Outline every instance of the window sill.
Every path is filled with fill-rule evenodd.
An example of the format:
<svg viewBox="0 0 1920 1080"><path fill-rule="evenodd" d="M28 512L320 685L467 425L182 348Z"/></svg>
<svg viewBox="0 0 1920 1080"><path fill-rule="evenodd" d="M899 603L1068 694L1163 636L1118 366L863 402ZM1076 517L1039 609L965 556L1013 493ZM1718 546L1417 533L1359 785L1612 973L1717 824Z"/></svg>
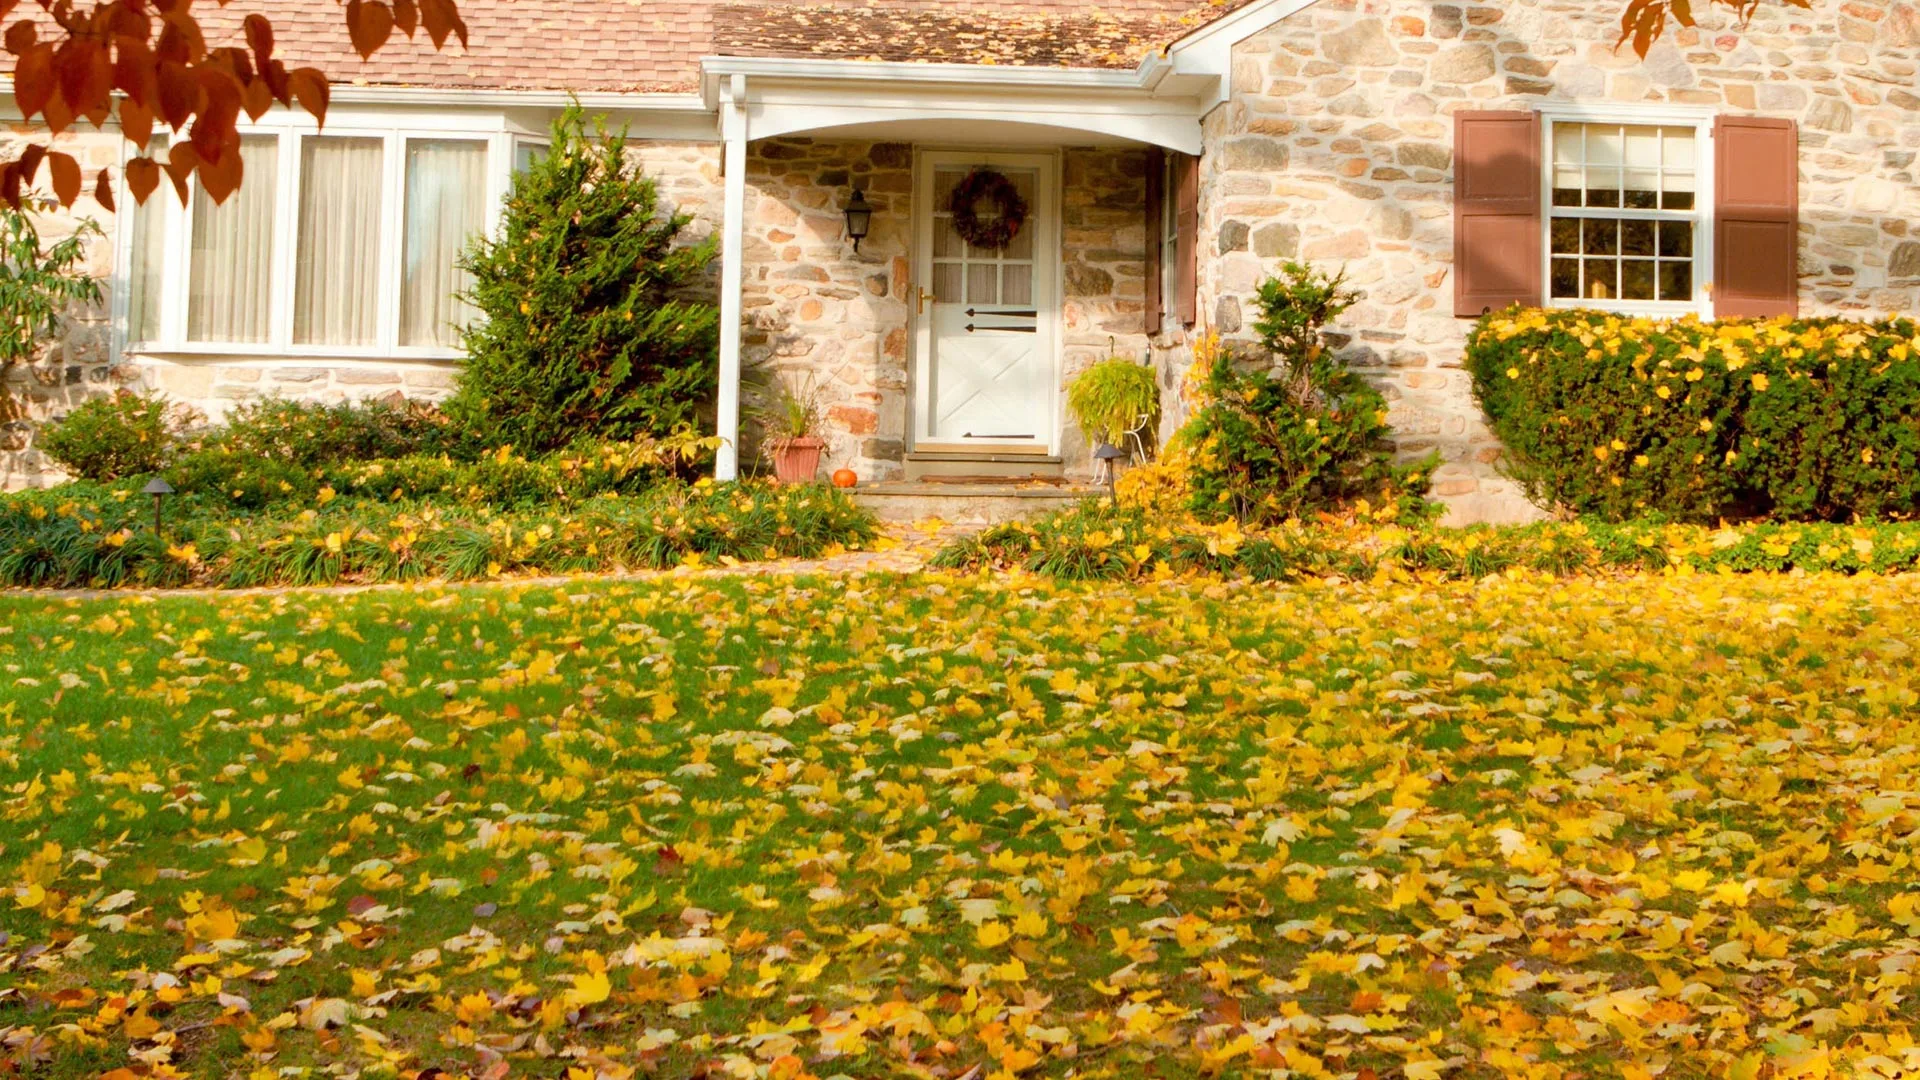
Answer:
<svg viewBox="0 0 1920 1080"><path fill-rule="evenodd" d="M402 348L387 350L317 348L304 351L266 345L224 344L194 344L164 345L136 342L125 345L126 356L206 362L237 361L258 365L341 363L357 365L381 365L399 363L455 364L465 360L464 351L442 349Z"/></svg>
<svg viewBox="0 0 1920 1080"><path fill-rule="evenodd" d="M1629 317L1676 318L1688 315L1695 315L1708 320L1711 316L1707 304L1694 302L1636 301L1605 301L1561 298L1548 300L1545 306L1551 309L1566 310L1580 309L1600 311Z"/></svg>

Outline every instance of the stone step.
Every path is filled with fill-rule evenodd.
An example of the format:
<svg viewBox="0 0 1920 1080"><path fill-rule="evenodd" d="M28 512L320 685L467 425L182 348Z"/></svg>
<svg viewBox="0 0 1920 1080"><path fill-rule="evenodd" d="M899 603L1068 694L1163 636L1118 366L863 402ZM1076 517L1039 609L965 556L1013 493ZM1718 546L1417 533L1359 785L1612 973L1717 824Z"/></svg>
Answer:
<svg viewBox="0 0 1920 1080"><path fill-rule="evenodd" d="M906 457L907 479L988 477L1015 480L1026 478L1057 478L1065 475L1061 457L1035 454L982 452L913 452Z"/></svg>
<svg viewBox="0 0 1920 1080"><path fill-rule="evenodd" d="M1016 483L985 478L967 483L912 481L889 481L862 485L851 492L855 501L886 522L911 522L934 518L957 524L985 526L1035 517L1051 511L1068 508L1087 498L1107 498L1107 489L1095 485L1058 483Z"/></svg>

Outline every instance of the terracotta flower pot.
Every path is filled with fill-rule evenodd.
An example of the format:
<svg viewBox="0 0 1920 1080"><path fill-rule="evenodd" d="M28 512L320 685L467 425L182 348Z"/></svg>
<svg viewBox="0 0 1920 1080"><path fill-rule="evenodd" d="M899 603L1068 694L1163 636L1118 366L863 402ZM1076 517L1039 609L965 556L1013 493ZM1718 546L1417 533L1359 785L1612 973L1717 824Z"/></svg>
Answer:
<svg viewBox="0 0 1920 1080"><path fill-rule="evenodd" d="M779 441L772 447L771 452L778 481L784 484L798 484L812 481L818 469L825 442L817 437L806 436Z"/></svg>

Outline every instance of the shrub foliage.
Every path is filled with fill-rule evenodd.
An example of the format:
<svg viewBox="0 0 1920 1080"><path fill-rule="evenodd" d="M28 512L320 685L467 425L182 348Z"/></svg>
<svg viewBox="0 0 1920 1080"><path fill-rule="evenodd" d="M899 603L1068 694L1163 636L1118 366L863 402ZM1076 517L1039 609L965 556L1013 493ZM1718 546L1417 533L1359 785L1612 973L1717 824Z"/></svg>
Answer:
<svg viewBox="0 0 1920 1080"><path fill-rule="evenodd" d="M1717 573L1777 572L1896 573L1920 571L1920 523L1757 523L1720 527L1664 522L1546 522L1523 526L1446 529L1423 524L1401 525L1347 514L1245 529L1236 521L1202 522L1090 502L1034 521L1007 523L952 542L935 558L935 566L968 571L1024 570L1067 580L1153 580L1177 574L1199 574L1267 581L1337 576L1356 580L1404 573L1468 580L1516 570L1561 575L1662 571Z"/></svg>
<svg viewBox="0 0 1920 1080"><path fill-rule="evenodd" d="M584 435L618 439L640 434L661 435L690 422L713 387L716 372L717 314L712 304L690 299L714 253L713 243L676 244L691 215L662 211L656 186L626 155L624 135L597 125L590 136L584 113L575 105L554 122L550 152L513 182L498 239L480 238L462 264L474 280L469 296L484 317L464 333L467 359L448 412L490 444L509 443L525 451L554 449Z"/></svg>
<svg viewBox="0 0 1920 1080"><path fill-rule="evenodd" d="M186 416L185 411L168 403L163 397L143 395L122 388L113 394L89 399L73 409L65 418L40 430L35 444L68 472L85 480L107 481L160 470L172 460Z"/></svg>
<svg viewBox="0 0 1920 1080"><path fill-rule="evenodd" d="M1256 324L1271 363L1250 364L1210 339L1198 348L1184 394L1190 416L1171 440L1164 466L1139 470L1127 487L1130 499L1164 504L1174 492L1202 518L1268 522L1363 502L1397 505L1408 515L1422 515L1430 463L1400 464L1394 460L1383 396L1335 357L1322 340L1322 328L1357 299L1340 274L1330 276L1302 264L1290 263L1258 290L1261 318Z"/></svg>
<svg viewBox="0 0 1920 1080"><path fill-rule="evenodd" d="M539 504L503 512L469 504L360 498L330 499L292 514L236 514L204 496L184 496L170 509L163 536L153 533L148 504L129 487L82 484L0 497L0 587L204 586L217 587L478 579L518 573L564 573L671 567L702 558L814 557L838 545L857 545L875 536L874 520L841 492L821 486L655 484L639 496L602 495L576 504Z"/></svg>
<svg viewBox="0 0 1920 1080"><path fill-rule="evenodd" d="M1835 521L1920 514L1920 329L1906 318L1869 323L1831 319L1702 322L1692 318L1662 321L1587 311L1512 310L1483 318L1470 337L1466 357L1476 393L1506 451L1505 468L1536 503L1617 521L1648 512L1691 521L1756 518Z"/></svg>

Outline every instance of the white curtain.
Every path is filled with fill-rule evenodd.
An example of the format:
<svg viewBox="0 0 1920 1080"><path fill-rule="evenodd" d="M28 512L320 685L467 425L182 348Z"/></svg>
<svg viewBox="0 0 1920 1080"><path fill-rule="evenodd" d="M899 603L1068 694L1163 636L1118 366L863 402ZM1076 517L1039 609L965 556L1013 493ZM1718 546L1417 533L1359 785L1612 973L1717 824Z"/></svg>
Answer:
<svg viewBox="0 0 1920 1080"><path fill-rule="evenodd" d="M188 339L197 342L265 343L270 333L271 274L277 178L277 138L245 137L242 142L243 184L221 204L217 204L196 184L193 210ZM146 307L158 308L158 275L138 286L141 307L135 313L138 319ZM171 196L164 184L150 196L149 203ZM143 240L154 244L161 230L152 227ZM145 265L158 267L157 258Z"/></svg>
<svg viewBox="0 0 1920 1080"><path fill-rule="evenodd" d="M455 266L467 243L484 228L486 188L487 143L470 140L409 139L406 152L406 215L399 340L402 345L454 347L459 343L459 328L465 326L474 309L457 295L470 285L470 275Z"/></svg>
<svg viewBox="0 0 1920 1080"><path fill-rule="evenodd" d="M383 142L380 138L320 137L303 138L296 268L293 339L297 343L363 347L375 343L377 322Z"/></svg>
<svg viewBox="0 0 1920 1080"><path fill-rule="evenodd" d="M150 193L146 202L137 206L133 213L132 255L129 276L128 342L151 342L159 340L161 292L164 270L167 213L169 202L174 201L170 185L163 184ZM149 145L148 152L157 156L166 149L167 140L157 135Z"/></svg>

